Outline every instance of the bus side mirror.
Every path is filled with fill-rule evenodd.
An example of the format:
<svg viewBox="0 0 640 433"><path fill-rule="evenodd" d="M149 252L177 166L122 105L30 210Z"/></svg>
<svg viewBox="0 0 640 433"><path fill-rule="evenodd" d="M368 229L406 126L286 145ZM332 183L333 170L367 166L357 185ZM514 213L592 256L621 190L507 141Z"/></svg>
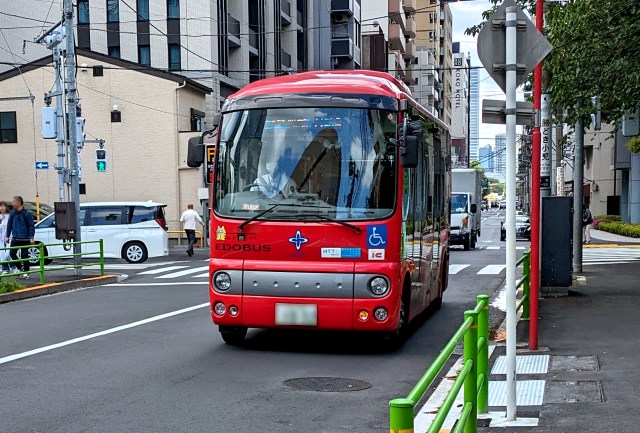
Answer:
<svg viewBox="0 0 640 433"><path fill-rule="evenodd" d="M470 210L473 215L474 214L477 212L477 204L473 203L472 205L471 203Z"/></svg>
<svg viewBox="0 0 640 433"><path fill-rule="evenodd" d="M202 139L199 135L198 137L193 137L188 140L187 166L194 168L198 168L203 164L204 160L204 148L202 143Z"/></svg>
<svg viewBox="0 0 640 433"><path fill-rule="evenodd" d="M401 160L403 168L413 168L417 167L418 163L418 139L416 136L408 135L404 137L404 144L401 148Z"/></svg>

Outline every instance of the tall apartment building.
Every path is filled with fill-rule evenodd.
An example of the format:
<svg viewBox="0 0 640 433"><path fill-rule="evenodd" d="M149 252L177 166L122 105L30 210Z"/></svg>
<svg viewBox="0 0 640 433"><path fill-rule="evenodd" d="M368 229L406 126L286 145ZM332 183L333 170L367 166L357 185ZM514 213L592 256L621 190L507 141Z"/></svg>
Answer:
<svg viewBox="0 0 640 433"><path fill-rule="evenodd" d="M359 68L361 63L360 0L90 0L76 0L77 47L138 64L181 74L213 89L207 100L207 118L217 111L222 101L235 91L252 81L269 76L309 69L324 69ZM23 43L34 39L43 28L47 28L59 20L62 0L54 0L50 11L38 0L22 0L13 4L12 16L0 15L0 27L12 29L5 32L11 53L0 50L0 61L25 63L50 55L44 46Z"/></svg>
<svg viewBox="0 0 640 433"><path fill-rule="evenodd" d="M414 39L416 35L416 27L414 18L415 6L415 0L389 0L385 2L370 0L364 0L362 11L362 31L365 54L363 58L363 68L386 71L410 85L416 84L417 74L413 69L417 58Z"/></svg>
<svg viewBox="0 0 640 433"><path fill-rule="evenodd" d="M488 172L493 172L495 169L494 161L493 148L488 144L480 147L479 150L479 156L478 160L481 168Z"/></svg>
<svg viewBox="0 0 640 433"><path fill-rule="evenodd" d="M479 97L480 91L480 71L477 67L470 70L470 84L469 107L469 153L470 161L477 161L481 159L481 156L479 152L479 135L480 113L480 101Z"/></svg>
<svg viewBox="0 0 640 433"><path fill-rule="evenodd" d="M494 158L495 168L495 172L500 174L506 180L506 166L507 162L506 149L506 137L505 133L495 134L495 149Z"/></svg>
<svg viewBox="0 0 640 433"><path fill-rule="evenodd" d="M432 52L439 75L439 102L436 107L440 117L446 124L451 125L452 98L452 77L453 59L452 36L452 16L450 6L441 0L416 0L416 10L415 14L416 28L416 35L415 42L417 50L426 49Z"/></svg>

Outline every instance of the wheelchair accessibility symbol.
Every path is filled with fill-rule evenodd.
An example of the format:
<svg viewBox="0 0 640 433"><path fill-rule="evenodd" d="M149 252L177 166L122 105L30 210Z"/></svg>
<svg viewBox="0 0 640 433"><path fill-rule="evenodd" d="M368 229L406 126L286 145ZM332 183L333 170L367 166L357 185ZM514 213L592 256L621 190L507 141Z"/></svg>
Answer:
<svg viewBox="0 0 640 433"><path fill-rule="evenodd" d="M368 248L386 248L387 242L387 226L383 225L374 225L367 227L367 244Z"/></svg>

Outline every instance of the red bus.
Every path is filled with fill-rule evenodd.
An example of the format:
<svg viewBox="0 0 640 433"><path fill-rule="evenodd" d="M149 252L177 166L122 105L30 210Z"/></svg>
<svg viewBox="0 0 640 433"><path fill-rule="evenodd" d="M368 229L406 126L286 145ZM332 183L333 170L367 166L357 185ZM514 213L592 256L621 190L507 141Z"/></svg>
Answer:
<svg viewBox="0 0 640 433"><path fill-rule="evenodd" d="M226 343L237 344L244 340L248 328L291 328L380 332L392 338L403 333L409 321L432 305L439 307L447 285L449 254L450 137L447 127L412 98L408 86L383 72L356 70L307 72L256 81L229 97L224 104L219 127L215 169L212 189L210 283L211 316Z"/></svg>

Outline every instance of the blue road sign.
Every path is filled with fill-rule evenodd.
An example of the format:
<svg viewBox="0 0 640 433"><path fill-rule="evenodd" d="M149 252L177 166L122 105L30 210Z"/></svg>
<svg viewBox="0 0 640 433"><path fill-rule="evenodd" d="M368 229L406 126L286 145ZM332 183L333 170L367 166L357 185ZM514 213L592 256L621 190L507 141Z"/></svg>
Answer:
<svg viewBox="0 0 640 433"><path fill-rule="evenodd" d="M36 160L35 165L36 170L45 170L49 169L49 162L47 161L37 161Z"/></svg>

